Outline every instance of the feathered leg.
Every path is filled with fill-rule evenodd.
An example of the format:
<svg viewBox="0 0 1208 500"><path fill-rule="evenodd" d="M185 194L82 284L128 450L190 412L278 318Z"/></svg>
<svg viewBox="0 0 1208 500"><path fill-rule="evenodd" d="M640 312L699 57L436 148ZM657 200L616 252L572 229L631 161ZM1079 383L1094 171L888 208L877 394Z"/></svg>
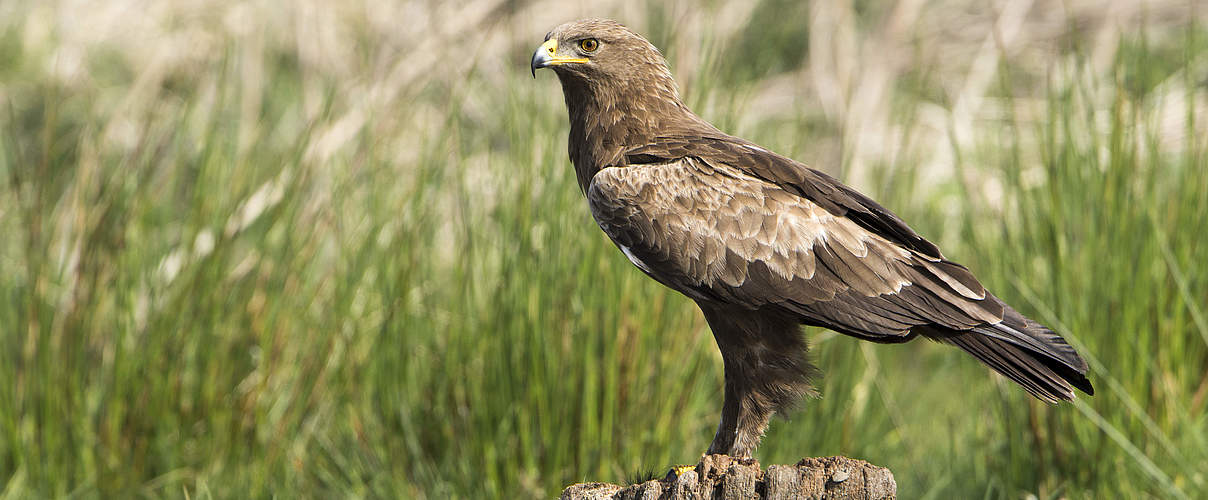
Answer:
<svg viewBox="0 0 1208 500"><path fill-rule="evenodd" d="M805 395L814 393L810 380L818 371L805 360L807 347L799 325L795 320L775 313L718 307L702 303L701 308L722 354L725 371L724 403L719 427L707 453L747 458L754 452L772 415L790 408Z"/></svg>

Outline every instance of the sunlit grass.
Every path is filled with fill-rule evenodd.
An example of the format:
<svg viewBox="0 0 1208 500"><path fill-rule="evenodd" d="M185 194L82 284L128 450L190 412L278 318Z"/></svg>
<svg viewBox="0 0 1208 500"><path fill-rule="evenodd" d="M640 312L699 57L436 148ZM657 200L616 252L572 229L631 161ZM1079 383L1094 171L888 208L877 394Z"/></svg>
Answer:
<svg viewBox="0 0 1208 500"><path fill-rule="evenodd" d="M70 33L38 35L52 9L23 5L0 29L0 380L0 492L6 497L85 496L293 497L297 496L466 497L550 496L574 480L618 481L696 459L711 439L721 405L721 366L711 335L692 303L638 273L594 225L565 156L566 114L553 77L530 78L523 63L542 34L502 22L483 25L491 36L517 37L515 47L469 41L465 66L424 79L418 69L446 72L410 48L426 39L354 8L328 16L288 14L299 25L340 18L333 44L315 43L267 14L250 30L233 14L182 13L183 25L213 35L175 39L179 59L129 48L115 31L111 42L76 46ZM865 163L862 188L892 208L1017 308L1062 332L1088 357L1097 394L1070 405L1046 407L953 348L926 342L880 347L822 331L810 331L823 397L773 425L757 455L763 463L792 463L804 456L844 454L893 468L903 497L1195 497L1208 489L1208 266L1208 144L1201 133L1206 37L1197 26L1125 31L1105 73L1088 64L1090 42L1070 43L1039 78L1021 61L1006 58L988 91L1000 112L973 122L968 143L939 134L938 148L951 152L951 171L934 180L934 95L944 78L921 66L888 88L892 139L902 153ZM648 16L657 43L668 44L689 103L724 128L830 171L859 155L845 141L863 129L839 127L810 104L763 119L756 104L770 83L800 70L807 46L758 51L760 37L708 38L697 54L678 37L675 12ZM776 23L772 39L798 45L808 36L759 8L751 22ZM887 14L858 9L861 24Z"/></svg>

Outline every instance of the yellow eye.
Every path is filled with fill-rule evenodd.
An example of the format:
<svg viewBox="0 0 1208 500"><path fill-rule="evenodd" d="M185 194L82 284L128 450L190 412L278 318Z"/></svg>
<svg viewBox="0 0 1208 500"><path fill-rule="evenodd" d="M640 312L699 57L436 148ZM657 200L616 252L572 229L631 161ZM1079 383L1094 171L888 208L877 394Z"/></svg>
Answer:
<svg viewBox="0 0 1208 500"><path fill-rule="evenodd" d="M592 38L588 38L580 41L579 44L581 48L584 52L594 52L598 47L599 43L596 39Z"/></svg>

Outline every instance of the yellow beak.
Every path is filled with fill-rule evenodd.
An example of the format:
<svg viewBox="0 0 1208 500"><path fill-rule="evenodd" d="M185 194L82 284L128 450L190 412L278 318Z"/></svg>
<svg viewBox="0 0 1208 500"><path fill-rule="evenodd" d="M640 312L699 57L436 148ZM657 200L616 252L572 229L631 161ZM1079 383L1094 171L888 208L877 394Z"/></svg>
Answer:
<svg viewBox="0 0 1208 500"><path fill-rule="evenodd" d="M588 58L574 57L561 57L557 56L557 39L551 38L543 43L534 53L531 62L531 72L535 78L535 69L543 68L556 65L572 63L584 63L588 62Z"/></svg>

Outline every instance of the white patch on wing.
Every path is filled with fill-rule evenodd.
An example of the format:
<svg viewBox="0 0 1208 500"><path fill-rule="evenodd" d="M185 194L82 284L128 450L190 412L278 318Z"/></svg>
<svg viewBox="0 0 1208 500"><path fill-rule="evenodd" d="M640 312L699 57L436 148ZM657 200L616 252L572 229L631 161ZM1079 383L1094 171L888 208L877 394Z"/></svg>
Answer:
<svg viewBox="0 0 1208 500"><path fill-rule="evenodd" d="M750 150L766 153L770 153L770 151L758 146L745 144L741 144L741 146Z"/></svg>
<svg viewBox="0 0 1208 500"><path fill-rule="evenodd" d="M623 245L618 245L623 252L626 256L635 266L644 271L648 273L652 272L649 267L645 264L633 254L629 248Z"/></svg>

